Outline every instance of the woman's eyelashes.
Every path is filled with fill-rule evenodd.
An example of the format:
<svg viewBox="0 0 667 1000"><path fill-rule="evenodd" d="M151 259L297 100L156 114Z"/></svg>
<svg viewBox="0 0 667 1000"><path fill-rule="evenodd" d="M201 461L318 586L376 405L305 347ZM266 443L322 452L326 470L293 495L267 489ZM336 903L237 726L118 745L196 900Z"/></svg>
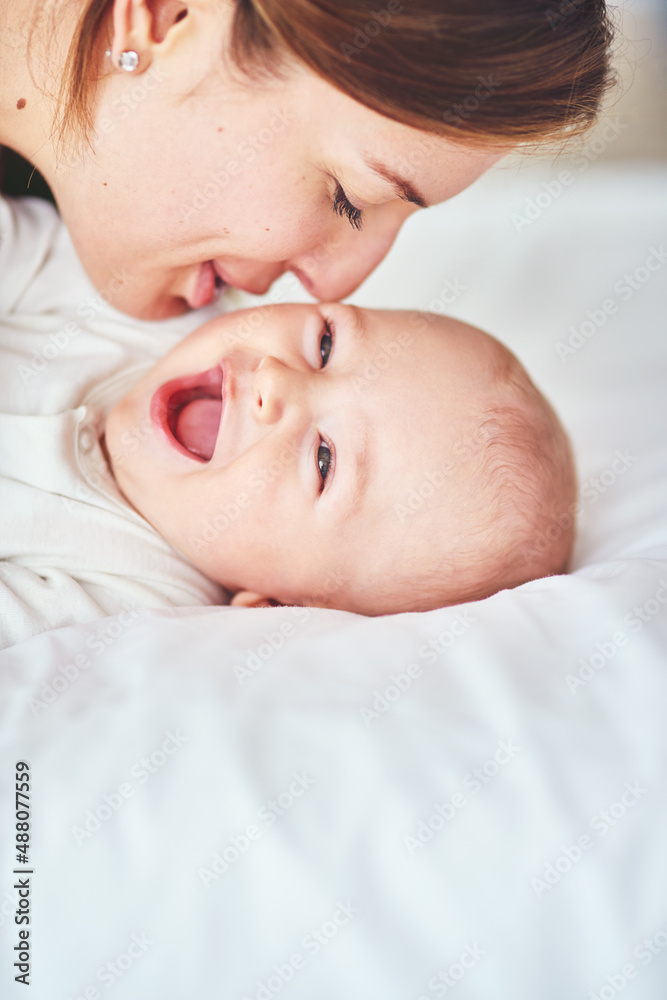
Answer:
<svg viewBox="0 0 667 1000"><path fill-rule="evenodd" d="M358 230L362 228L363 220L363 211L352 205L341 185L337 183L333 201L333 210L339 217L346 217L352 226Z"/></svg>

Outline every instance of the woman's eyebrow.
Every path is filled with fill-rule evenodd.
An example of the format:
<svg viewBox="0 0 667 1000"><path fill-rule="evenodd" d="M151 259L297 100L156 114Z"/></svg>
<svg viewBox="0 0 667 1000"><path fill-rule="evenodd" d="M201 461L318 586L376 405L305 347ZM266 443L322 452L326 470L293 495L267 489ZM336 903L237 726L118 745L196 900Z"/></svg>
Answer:
<svg viewBox="0 0 667 1000"><path fill-rule="evenodd" d="M381 164L372 160L365 160L366 165L372 170L390 183L400 198L423 208L429 207L427 201L415 188L412 184L389 170Z"/></svg>

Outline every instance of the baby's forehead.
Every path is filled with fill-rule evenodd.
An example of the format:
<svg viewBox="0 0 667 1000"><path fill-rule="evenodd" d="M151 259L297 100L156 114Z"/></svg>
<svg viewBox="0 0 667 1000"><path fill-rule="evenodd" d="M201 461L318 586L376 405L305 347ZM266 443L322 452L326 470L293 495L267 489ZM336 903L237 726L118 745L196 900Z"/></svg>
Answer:
<svg viewBox="0 0 667 1000"><path fill-rule="evenodd" d="M374 330L381 330L383 336L373 339L366 352L368 360L362 373L367 384L377 387L375 405L391 404L392 394L396 394L397 405L402 406L405 420L421 427L422 421L459 417L471 419L486 405L500 379L505 349L491 337L478 329L449 318L426 313L396 313L388 312L375 319Z"/></svg>
<svg viewBox="0 0 667 1000"><path fill-rule="evenodd" d="M456 318L435 313L423 312L417 314L416 324L421 328L422 333L428 334L429 345L434 357L446 360L455 354L460 360L462 364L485 360L490 363L499 353L504 351L503 345L493 336L477 327ZM414 344L415 348L422 346L417 338Z"/></svg>
<svg viewBox="0 0 667 1000"><path fill-rule="evenodd" d="M376 459L373 478L374 515L382 520L400 504L422 509L427 494L431 501L428 506L457 508L474 489L481 497L488 485L483 475L483 459L490 442L503 440L506 421L511 418L513 434L530 419L535 409L505 376L506 353L513 366L512 356L489 337L473 328L454 329L441 317L437 318L419 344L410 344L410 359L401 364L398 358L385 383L379 378L368 395L368 410L371 415L371 453ZM442 347L438 342L441 334L449 343ZM416 352L417 364L411 360Z"/></svg>
<svg viewBox="0 0 667 1000"><path fill-rule="evenodd" d="M427 371L431 370L436 374L455 373L459 378L475 374L480 384L495 375L498 365L506 351L502 344L486 332L465 322L440 314L419 311L407 312L399 311L393 312L389 311L384 314L384 335L396 354L396 346L403 348L404 355Z"/></svg>

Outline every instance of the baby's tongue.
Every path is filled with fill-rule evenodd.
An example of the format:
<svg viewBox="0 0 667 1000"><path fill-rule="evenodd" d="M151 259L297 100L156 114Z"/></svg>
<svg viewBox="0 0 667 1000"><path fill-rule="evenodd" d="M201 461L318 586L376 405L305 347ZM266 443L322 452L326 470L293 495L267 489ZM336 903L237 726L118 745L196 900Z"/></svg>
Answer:
<svg viewBox="0 0 667 1000"><path fill-rule="evenodd" d="M222 404L221 399L200 398L192 401L184 406L179 415L176 428L176 436L180 443L192 452L206 461L210 460L214 451L220 423Z"/></svg>

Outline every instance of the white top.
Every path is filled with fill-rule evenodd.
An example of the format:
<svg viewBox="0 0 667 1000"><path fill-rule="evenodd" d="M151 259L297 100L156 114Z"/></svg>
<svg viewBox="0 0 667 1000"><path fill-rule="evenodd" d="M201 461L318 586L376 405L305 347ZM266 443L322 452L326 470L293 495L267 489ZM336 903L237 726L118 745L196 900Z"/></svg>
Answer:
<svg viewBox="0 0 667 1000"><path fill-rule="evenodd" d="M98 441L107 413L140 375L186 334L220 312L219 305L158 324L133 320L109 307L85 275L65 228L52 206L36 199L0 200L0 649L53 627L86 622L134 608L158 608L226 603L225 590L208 579L160 536L122 497L107 466Z"/></svg>

